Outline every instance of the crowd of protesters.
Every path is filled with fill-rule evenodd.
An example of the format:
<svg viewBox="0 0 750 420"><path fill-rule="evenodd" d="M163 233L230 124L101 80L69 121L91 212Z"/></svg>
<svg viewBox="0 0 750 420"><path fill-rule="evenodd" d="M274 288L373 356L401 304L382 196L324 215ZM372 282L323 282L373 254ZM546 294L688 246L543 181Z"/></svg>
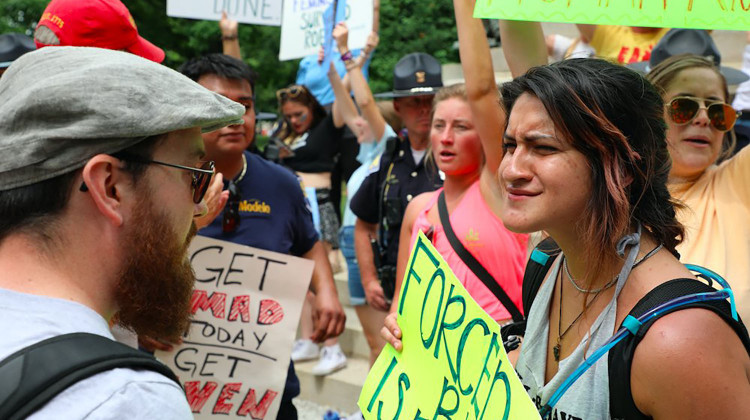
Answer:
<svg viewBox="0 0 750 420"><path fill-rule="evenodd" d="M523 342L510 355L520 379L542 413L558 418L742 418L750 409L750 339L741 319L750 317L750 157L745 109L750 109L750 48L746 46L742 71L725 66L708 30L579 25L579 40L544 34L538 22L500 21L502 48L514 79L498 87L483 22L472 17L474 0L453 0L464 83L443 87L441 63L426 52L412 51L395 63L392 91L372 94L366 72L378 45L377 0L372 32L364 49L350 50L346 23L333 27L334 52L328 67L322 53L302 59L296 82L277 90L279 119L264 151L256 143L256 81L262 78L242 59L235 20L221 19L222 51L187 60L176 72L162 65L165 51L141 37L126 7L118 0L51 0L32 37L14 33L0 35L0 191L0 325L6 333L0 352L0 373L29 377L12 370L15 361L39 356L25 350L65 338L76 352L112 351L106 342L121 341L144 353L172 349L186 330L194 275L186 260L187 245L195 234L313 260L314 268L277 418L297 419L293 398L301 393L293 362L319 359L312 373L323 376L345 368L348 360L337 340L347 321L333 278L343 254L350 297L370 350L370 365L386 344L403 349L396 311L409 253L419 231L425 234L475 301L507 331L524 324ZM191 418L182 390L169 372L131 367L97 371L33 404L0 395L0 418L19 412L37 418ZM634 314L646 314L662 296L716 293L683 264L701 265L722 276L733 290L733 298L687 305L649 322L636 341L613 347L608 364L599 362L568 384L596 349L609 343ZM553 258L537 281L533 303L522 300L528 262L542 239ZM274 209L270 216L254 214L247 200L260 200ZM88 333L85 348L70 333ZM684 360L691 355L692 370L684 369Z"/></svg>

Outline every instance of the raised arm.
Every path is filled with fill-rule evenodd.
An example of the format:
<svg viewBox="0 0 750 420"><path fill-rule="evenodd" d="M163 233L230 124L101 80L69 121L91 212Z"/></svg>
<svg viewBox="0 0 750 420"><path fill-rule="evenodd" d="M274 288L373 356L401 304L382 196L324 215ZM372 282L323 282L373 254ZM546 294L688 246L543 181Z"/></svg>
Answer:
<svg viewBox="0 0 750 420"><path fill-rule="evenodd" d="M360 66L364 65L364 61L360 60L353 63L347 63L346 67L354 95L360 110L364 119L368 122L376 140L380 140L385 130L385 121L376 105L371 91ZM334 28L333 35L340 53L343 55L349 52L348 43L348 29L344 23L340 23ZM378 35L374 31L368 38L368 42L364 52L368 54L375 48L378 42Z"/></svg>
<svg viewBox="0 0 750 420"><path fill-rule="evenodd" d="M239 41L238 38L238 22L228 18L226 11L223 11L221 20L219 22L222 37L223 54L242 60Z"/></svg>
<svg viewBox="0 0 750 420"><path fill-rule="evenodd" d="M540 22L516 21L503 21L502 19L499 23L503 45L503 51L512 75L514 78L523 74L532 67L548 64L548 57L546 43Z"/></svg>
<svg viewBox="0 0 750 420"><path fill-rule="evenodd" d="M354 132L356 132L356 126L354 122L359 115L347 88L337 72L333 63L329 64L328 77L334 93L335 99L332 106L333 120L335 127L341 127L344 123Z"/></svg>
<svg viewBox="0 0 750 420"><path fill-rule="evenodd" d="M499 98L489 46L481 20L472 17L475 0L454 0L454 6L458 33L459 51L466 88L467 96L474 120L474 124L481 138L486 160L485 170L492 175L496 172L500 162L502 146L501 139L505 124L505 116L499 102Z"/></svg>

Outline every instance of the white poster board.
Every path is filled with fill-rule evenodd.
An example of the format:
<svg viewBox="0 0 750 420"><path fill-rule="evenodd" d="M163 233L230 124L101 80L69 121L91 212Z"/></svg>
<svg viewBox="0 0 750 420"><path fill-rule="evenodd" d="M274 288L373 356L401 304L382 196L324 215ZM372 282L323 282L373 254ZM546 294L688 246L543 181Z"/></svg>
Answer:
<svg viewBox="0 0 750 420"><path fill-rule="evenodd" d="M281 40L279 56L280 61L300 58L317 53L325 38L324 28L323 13L331 4L335 0L284 0L281 28ZM373 0L346 0L346 21L349 31L349 49L363 48L372 29L373 11Z"/></svg>
<svg viewBox="0 0 750 420"><path fill-rule="evenodd" d="M226 11L229 18L233 19L241 23L275 26L281 25L282 0L167 0L167 16L174 17L219 21L222 15L222 11Z"/></svg>
<svg viewBox="0 0 750 420"><path fill-rule="evenodd" d="M190 259L196 274L196 283L191 302L193 317L189 333L183 337L183 343L170 352L157 351L156 356L176 373L186 392L188 402L196 419L231 418L276 419L287 375L291 350L296 333L304 297L309 285L314 263L309 260L198 236L192 242L189 251Z"/></svg>

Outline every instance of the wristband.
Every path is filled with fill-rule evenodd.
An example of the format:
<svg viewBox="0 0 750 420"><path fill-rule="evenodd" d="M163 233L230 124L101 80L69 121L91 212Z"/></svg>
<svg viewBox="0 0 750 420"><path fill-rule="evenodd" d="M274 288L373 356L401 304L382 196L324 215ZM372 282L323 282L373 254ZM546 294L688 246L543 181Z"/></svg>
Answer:
<svg viewBox="0 0 750 420"><path fill-rule="evenodd" d="M346 63L352 60L352 55L351 51L346 51L345 53L341 55L341 60Z"/></svg>
<svg viewBox="0 0 750 420"><path fill-rule="evenodd" d="M232 35L224 35L222 36L222 40L228 41L232 40L236 40L238 37L238 35L236 34Z"/></svg>

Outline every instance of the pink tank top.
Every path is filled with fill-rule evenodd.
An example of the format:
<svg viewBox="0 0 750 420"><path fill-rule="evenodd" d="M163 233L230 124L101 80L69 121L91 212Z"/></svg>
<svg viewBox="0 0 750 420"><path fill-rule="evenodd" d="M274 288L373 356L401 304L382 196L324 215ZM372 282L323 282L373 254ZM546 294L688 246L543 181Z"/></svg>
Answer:
<svg viewBox="0 0 750 420"><path fill-rule="evenodd" d="M451 225L456 235L467 250L482 264L518 307L522 310L522 280L527 258L527 249L528 235L514 233L505 228L501 220L495 216L483 198L478 180L468 190L459 204L450 214ZM432 244L446 261L456 276L475 301L495 320L511 319L510 313L484 284L463 262L450 245L442 226L439 224L434 226ZM437 204L442 188L434 192L427 206L418 215L412 228L411 246L414 245L418 229L426 234L432 226L426 214Z"/></svg>

